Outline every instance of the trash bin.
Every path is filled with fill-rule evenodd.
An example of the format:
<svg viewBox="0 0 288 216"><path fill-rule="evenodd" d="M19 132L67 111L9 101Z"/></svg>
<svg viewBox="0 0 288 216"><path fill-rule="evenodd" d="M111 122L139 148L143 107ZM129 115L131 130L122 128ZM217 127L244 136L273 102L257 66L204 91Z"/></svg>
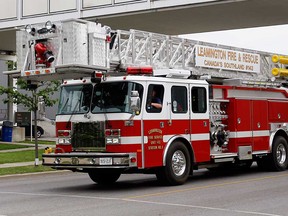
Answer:
<svg viewBox="0 0 288 216"><path fill-rule="evenodd" d="M7 142L12 142L13 125L13 122L9 121L4 121L2 127L2 141Z"/></svg>

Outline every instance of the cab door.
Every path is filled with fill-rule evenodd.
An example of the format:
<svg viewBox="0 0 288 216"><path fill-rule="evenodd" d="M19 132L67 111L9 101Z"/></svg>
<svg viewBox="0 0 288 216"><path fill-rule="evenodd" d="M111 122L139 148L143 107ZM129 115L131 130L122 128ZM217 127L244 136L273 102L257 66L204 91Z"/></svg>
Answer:
<svg viewBox="0 0 288 216"><path fill-rule="evenodd" d="M189 143L191 139L190 111L189 113L189 85L187 84L175 83L177 84L170 84L168 90L169 88L169 94L170 94L168 99L168 108L167 112L168 118L168 129L167 131L169 135L168 137L171 138L175 136L180 136L185 138Z"/></svg>
<svg viewBox="0 0 288 216"><path fill-rule="evenodd" d="M145 94L146 94L146 98L144 98L145 108L144 106L142 122L143 128L143 134L142 159L142 168L158 167L163 165L163 152L165 144L164 143L164 138L167 133L168 124L167 113L167 87L165 83L161 82L147 82Z"/></svg>
<svg viewBox="0 0 288 216"><path fill-rule="evenodd" d="M194 153L194 162L205 162L210 160L210 138L209 115L209 111L208 100L209 102L208 93L208 84L190 84L189 88L190 90L190 113L191 118L190 122L191 126L191 143Z"/></svg>

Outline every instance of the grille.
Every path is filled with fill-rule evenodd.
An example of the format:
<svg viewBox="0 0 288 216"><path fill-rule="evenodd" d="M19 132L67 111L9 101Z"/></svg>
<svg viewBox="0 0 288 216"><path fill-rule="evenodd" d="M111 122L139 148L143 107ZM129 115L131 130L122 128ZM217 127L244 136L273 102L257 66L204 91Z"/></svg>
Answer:
<svg viewBox="0 0 288 216"><path fill-rule="evenodd" d="M87 123L80 122L76 123L73 123L72 136L72 141L71 139L73 150L86 150L90 151L105 150L105 146L104 127L104 122L91 122Z"/></svg>

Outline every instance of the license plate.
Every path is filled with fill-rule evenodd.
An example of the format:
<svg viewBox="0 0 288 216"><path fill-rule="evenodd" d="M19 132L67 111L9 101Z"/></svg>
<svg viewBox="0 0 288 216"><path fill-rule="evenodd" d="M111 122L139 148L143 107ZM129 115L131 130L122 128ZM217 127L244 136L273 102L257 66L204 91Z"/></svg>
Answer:
<svg viewBox="0 0 288 216"><path fill-rule="evenodd" d="M99 164L102 165L112 165L112 158L110 157L106 157L104 158L100 158L99 160Z"/></svg>

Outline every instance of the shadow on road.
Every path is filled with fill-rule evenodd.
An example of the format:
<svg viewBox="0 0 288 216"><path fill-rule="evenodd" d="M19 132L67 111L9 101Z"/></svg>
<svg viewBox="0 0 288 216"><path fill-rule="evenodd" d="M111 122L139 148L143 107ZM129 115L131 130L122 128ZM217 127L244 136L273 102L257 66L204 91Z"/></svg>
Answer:
<svg viewBox="0 0 288 216"><path fill-rule="evenodd" d="M106 186L104 185L99 185L90 180L88 175L82 173L77 182L77 184L71 185L71 182L67 182L66 186L60 185L56 188L50 190L55 190L55 192L68 193L74 192L78 193L85 192L83 193L108 192L127 191L128 188L131 193L134 190L138 192L142 190L146 190L152 188L172 188L169 186L162 186L157 180L155 175L135 174L123 174L117 182L111 185ZM226 182L236 177L241 177L241 179L251 179L260 173L268 173L260 170L256 167L258 166L253 166L249 169L219 169L211 170L203 169L195 171L193 175L188 180L184 185L200 185L206 184L212 182ZM182 186L173 186L176 188ZM70 175L76 175L75 173Z"/></svg>

